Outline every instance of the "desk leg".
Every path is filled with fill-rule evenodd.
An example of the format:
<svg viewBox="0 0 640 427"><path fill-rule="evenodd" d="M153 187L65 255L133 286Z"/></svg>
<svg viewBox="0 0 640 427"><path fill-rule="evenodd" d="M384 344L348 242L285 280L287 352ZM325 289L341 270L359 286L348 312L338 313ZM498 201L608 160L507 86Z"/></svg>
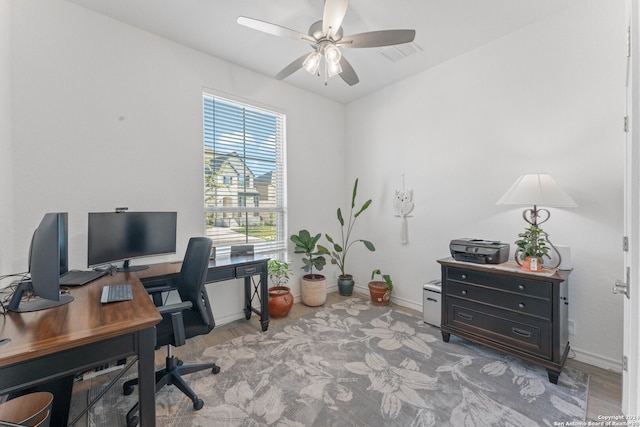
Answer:
<svg viewBox="0 0 640 427"><path fill-rule="evenodd" d="M260 302L260 309L259 311L262 331L267 331L269 323L268 302L268 273L266 271L260 274L259 284L254 286L252 290L252 282L253 276L246 276L244 279L244 293L245 305L244 310L246 319L249 320L253 311L259 312L258 311L253 309L252 303L254 295L258 297ZM256 295L259 286L259 295Z"/></svg>
<svg viewBox="0 0 640 427"><path fill-rule="evenodd" d="M138 332L138 371L139 385L138 389L140 424L141 427L154 426L156 417L155 412L155 359L154 355L155 345L155 327L152 327Z"/></svg>
<svg viewBox="0 0 640 427"><path fill-rule="evenodd" d="M244 302L245 306L244 309L245 317L248 321L251 317L252 313L252 298L251 281L251 277L244 277Z"/></svg>
<svg viewBox="0 0 640 427"><path fill-rule="evenodd" d="M261 311L261 325L262 331L267 331L269 324L268 301L268 274L266 271L260 274Z"/></svg>

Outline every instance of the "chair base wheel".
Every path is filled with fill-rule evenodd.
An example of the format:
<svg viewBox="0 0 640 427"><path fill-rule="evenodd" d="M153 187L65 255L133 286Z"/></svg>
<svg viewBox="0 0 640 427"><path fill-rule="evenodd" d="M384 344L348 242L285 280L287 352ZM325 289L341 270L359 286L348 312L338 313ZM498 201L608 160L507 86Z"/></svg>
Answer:
<svg viewBox="0 0 640 427"><path fill-rule="evenodd" d="M213 367L211 372L214 374L218 374L220 371L220 367L216 365L216 366Z"/></svg>
<svg viewBox="0 0 640 427"><path fill-rule="evenodd" d="M129 396L127 395L131 395L133 393L134 387L132 386L123 386L123 394Z"/></svg>
<svg viewBox="0 0 640 427"><path fill-rule="evenodd" d="M203 408L204 404L203 400L198 398L193 403L194 410L199 410Z"/></svg>
<svg viewBox="0 0 640 427"><path fill-rule="evenodd" d="M137 416L134 416L129 419L127 419L127 427L135 427L137 426L139 421Z"/></svg>

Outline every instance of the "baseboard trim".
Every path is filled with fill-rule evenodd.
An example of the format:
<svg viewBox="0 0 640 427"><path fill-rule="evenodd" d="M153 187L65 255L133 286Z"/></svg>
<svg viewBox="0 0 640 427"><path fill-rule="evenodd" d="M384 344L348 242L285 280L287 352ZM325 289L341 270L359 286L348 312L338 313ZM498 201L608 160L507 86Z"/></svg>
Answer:
<svg viewBox="0 0 640 427"><path fill-rule="evenodd" d="M581 362L604 369L618 373L622 373L622 365L621 361L618 361L598 355L586 351L571 347L571 351L574 353L575 357L573 357L575 360Z"/></svg>

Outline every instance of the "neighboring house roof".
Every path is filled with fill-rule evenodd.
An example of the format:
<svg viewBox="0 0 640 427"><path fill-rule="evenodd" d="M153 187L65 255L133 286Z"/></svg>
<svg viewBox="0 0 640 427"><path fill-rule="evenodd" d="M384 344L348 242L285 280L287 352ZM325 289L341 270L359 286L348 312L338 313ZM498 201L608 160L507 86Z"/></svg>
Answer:
<svg viewBox="0 0 640 427"><path fill-rule="evenodd" d="M214 173L220 170L226 166L231 167L238 175L242 174L245 175L249 174L253 176L254 174L248 166L236 152L233 152L226 155L217 155L213 154L213 156L209 162L210 169Z"/></svg>
<svg viewBox="0 0 640 427"><path fill-rule="evenodd" d="M258 186L259 185L271 185L273 182L273 172L271 171L266 173L255 178L254 179L254 185Z"/></svg>

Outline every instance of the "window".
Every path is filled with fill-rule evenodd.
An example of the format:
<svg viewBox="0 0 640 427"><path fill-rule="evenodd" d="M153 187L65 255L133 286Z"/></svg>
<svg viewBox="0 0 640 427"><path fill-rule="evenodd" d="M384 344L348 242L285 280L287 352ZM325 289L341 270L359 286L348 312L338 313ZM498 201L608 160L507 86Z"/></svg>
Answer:
<svg viewBox="0 0 640 427"><path fill-rule="evenodd" d="M204 154L204 210L207 236L212 238L218 253L224 253L224 247L239 244L253 244L256 252L267 252L286 249L285 133L285 114L222 97L210 92L203 92Z"/></svg>

